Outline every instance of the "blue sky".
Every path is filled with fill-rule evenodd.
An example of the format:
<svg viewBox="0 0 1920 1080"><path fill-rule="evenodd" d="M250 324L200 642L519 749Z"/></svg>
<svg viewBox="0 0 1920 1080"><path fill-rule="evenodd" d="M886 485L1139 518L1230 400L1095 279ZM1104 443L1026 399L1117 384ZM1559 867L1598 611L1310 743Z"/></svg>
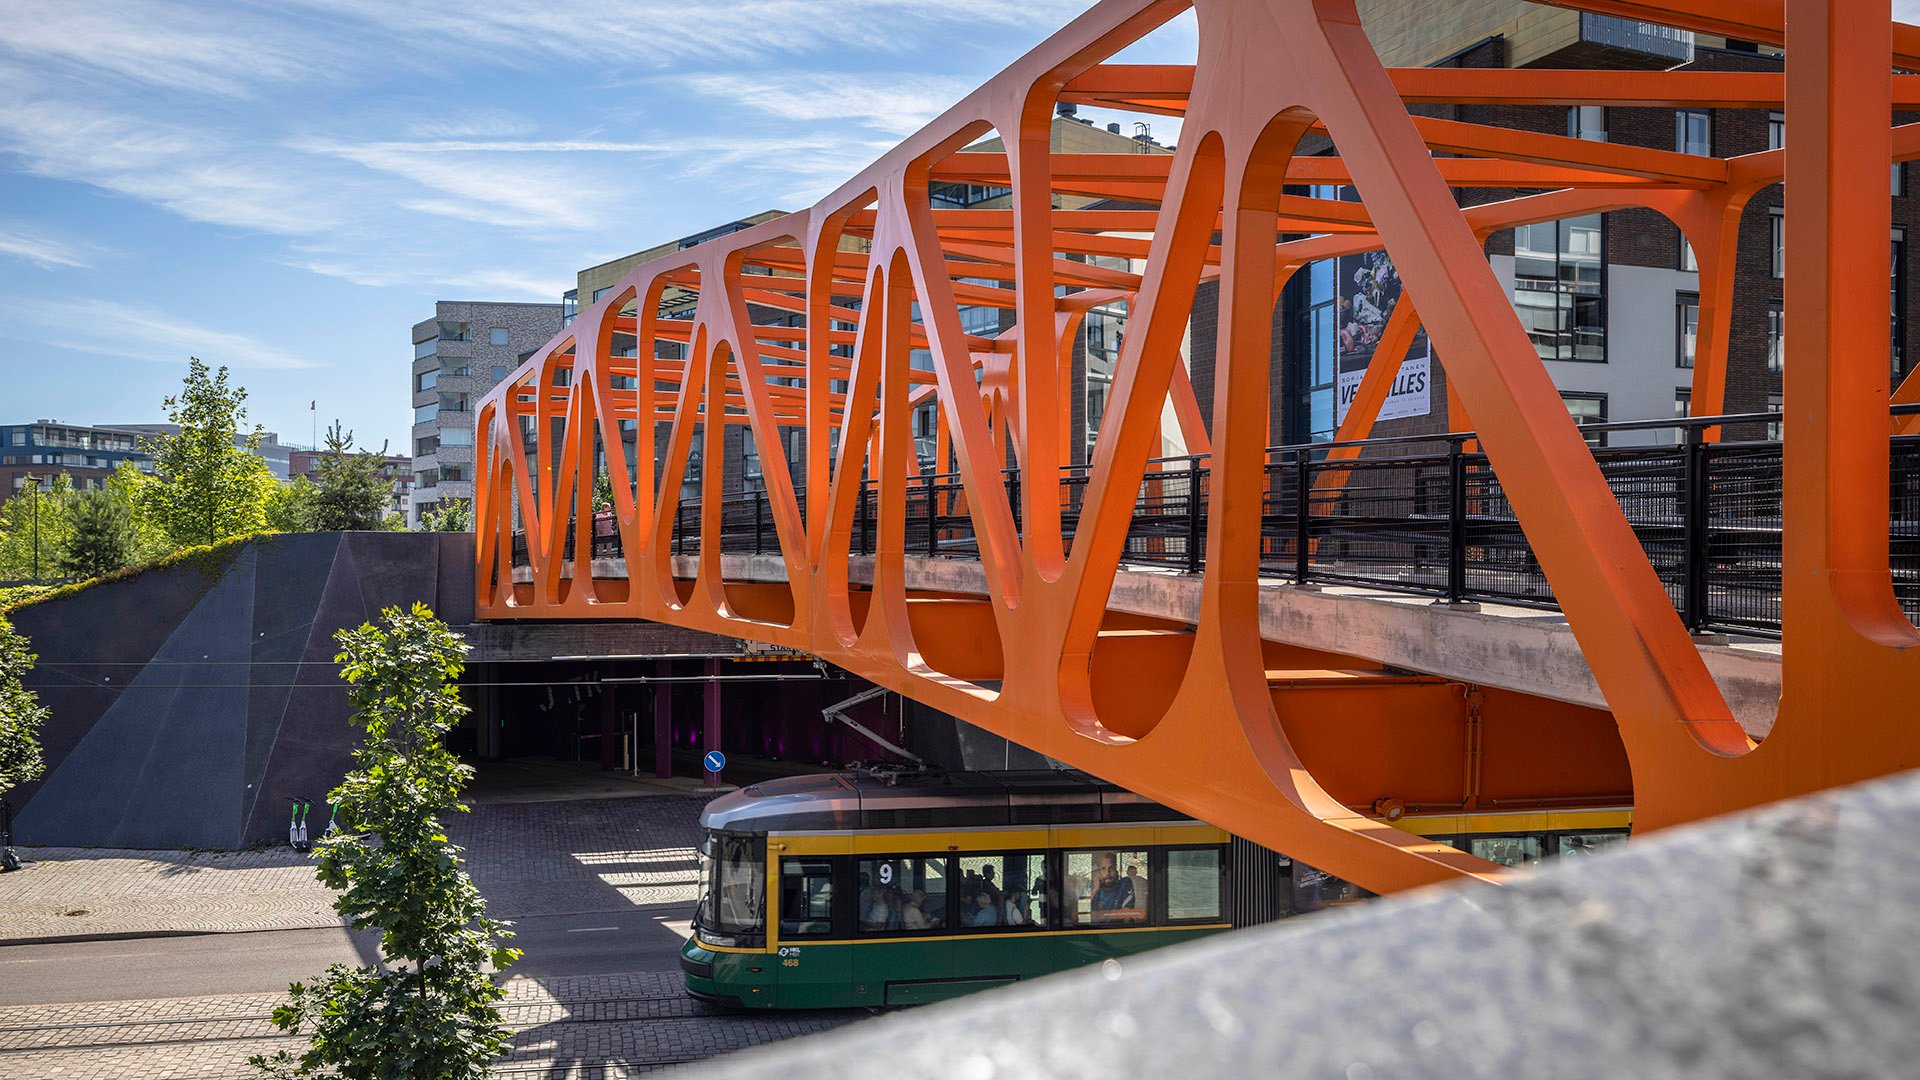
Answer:
<svg viewBox="0 0 1920 1080"><path fill-rule="evenodd" d="M251 418L299 443L310 437L309 399L318 399L321 426L337 416L366 442L406 443L408 330L439 299L556 300L579 268L758 210L806 206L1080 11L1079 0L976 0L951 6L904 0L498 0L479 5L440 0L0 0L0 423L48 416L79 423L157 421L162 397L177 387L189 353L232 368L251 393ZM1192 62L1192 31L1183 21L1128 59Z"/></svg>

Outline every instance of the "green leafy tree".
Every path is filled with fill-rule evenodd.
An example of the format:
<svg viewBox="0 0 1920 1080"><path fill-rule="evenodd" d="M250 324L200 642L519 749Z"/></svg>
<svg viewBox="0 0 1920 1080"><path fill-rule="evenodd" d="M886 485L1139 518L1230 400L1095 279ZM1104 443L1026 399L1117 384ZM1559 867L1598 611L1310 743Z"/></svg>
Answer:
<svg viewBox="0 0 1920 1080"><path fill-rule="evenodd" d="M592 505L595 513L608 513L614 511L614 501L612 484L610 476L603 471L597 474L594 484L592 495Z"/></svg>
<svg viewBox="0 0 1920 1080"><path fill-rule="evenodd" d="M393 489L392 481L383 473L385 446L377 453L368 451L354 452L352 431L344 431L337 421L327 430L326 441L327 452L318 465L319 480L313 501L311 528L317 531L367 531L383 529Z"/></svg>
<svg viewBox="0 0 1920 1080"><path fill-rule="evenodd" d="M289 1001L272 1014L277 1027L293 1033L312 1032L307 1052L250 1059L258 1069L282 1077L328 1075L347 1080L463 1080L486 1076L491 1062L506 1050L509 1035L496 1008L503 992L485 970L509 966L521 953L497 943L512 935L486 915L484 898L459 866L458 847L448 841L441 819L447 812L465 812L458 795L473 772L444 747L442 737L464 711L455 685L468 646L421 603L408 612L386 608L378 624L340 632L342 675L350 684L350 704L367 737L355 753L357 766L330 795L344 830L319 842L319 880L341 893L334 906L353 928L380 930L379 962L357 969L334 964L314 985L292 984Z"/></svg>
<svg viewBox="0 0 1920 1080"><path fill-rule="evenodd" d="M58 577L61 558L66 549L72 530L71 506L74 494L70 477L65 472L53 475L51 484L25 485L0 507L0 580L26 581Z"/></svg>
<svg viewBox="0 0 1920 1080"><path fill-rule="evenodd" d="M470 501L455 498L442 500L439 509L422 514L421 530L432 532L467 532L473 529L472 508Z"/></svg>
<svg viewBox="0 0 1920 1080"><path fill-rule="evenodd" d="M137 553L138 537L131 506L108 488L74 493L70 508L70 532L58 563L63 574L74 579L89 579L122 569L133 561Z"/></svg>
<svg viewBox="0 0 1920 1080"><path fill-rule="evenodd" d="M192 358L181 394L164 399L167 418L181 428L180 433L149 440L146 448L153 457L156 483L141 485L142 510L176 547L210 544L229 537L262 531L266 525L266 509L276 483L265 461L255 453L264 433L261 428L244 429L246 390L229 384L228 369L223 366L213 373L199 358Z"/></svg>
<svg viewBox="0 0 1920 1080"><path fill-rule="evenodd" d="M313 524L317 487L302 475L285 484L278 484L268 497L265 512L267 527L276 532L299 532L314 531Z"/></svg>
<svg viewBox="0 0 1920 1080"><path fill-rule="evenodd" d="M148 562L173 550L174 546L165 533L146 511L151 501L143 491L147 486L159 482L129 461L123 461L106 481L104 489L117 501L128 507L132 518L134 542L133 564Z"/></svg>
<svg viewBox="0 0 1920 1080"><path fill-rule="evenodd" d="M38 736L40 728L49 711L39 704L36 694L23 684L36 659L28 650L28 641L4 618L0 618L0 795L20 785L37 779L45 769Z"/></svg>

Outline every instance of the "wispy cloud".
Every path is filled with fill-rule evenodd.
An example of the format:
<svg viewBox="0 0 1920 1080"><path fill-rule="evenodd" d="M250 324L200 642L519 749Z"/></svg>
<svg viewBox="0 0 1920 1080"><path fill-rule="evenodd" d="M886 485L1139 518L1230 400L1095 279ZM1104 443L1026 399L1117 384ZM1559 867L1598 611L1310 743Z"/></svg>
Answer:
<svg viewBox="0 0 1920 1080"><path fill-rule="evenodd" d="M306 358L245 335L203 326L153 308L106 301L35 300L31 304L11 300L0 303L0 310L12 320L34 324L46 332L40 339L49 345L113 357L159 363L180 363L192 354L213 364L242 369L293 369L319 366Z"/></svg>
<svg viewBox="0 0 1920 1080"><path fill-rule="evenodd" d="M228 96L244 96L256 83L289 81L305 76L335 51L325 42L243 9L211 10L209 5L173 3L162 0L90 0L86 4L55 0L8 0L0 5L6 29L0 36L0 50L43 63L74 65L155 86Z"/></svg>
<svg viewBox="0 0 1920 1080"><path fill-rule="evenodd" d="M483 54L494 60L526 66L556 57L661 66L690 59L738 59L800 53L824 47L903 52L933 29L948 27L1044 27L1058 25L1085 9L1085 0L978 0L962 5L927 4L920 0L683 0L670 6L658 0L497 0L478 6L464 0L294 0L331 17L356 20L394 36L435 43L441 50Z"/></svg>
<svg viewBox="0 0 1920 1080"><path fill-rule="evenodd" d="M91 245L80 245L48 234L24 223L0 220L0 255L20 259L46 269L88 269L92 267Z"/></svg>
<svg viewBox="0 0 1920 1080"><path fill-rule="evenodd" d="M700 75L677 80L700 94L732 101L784 119L805 122L852 120L876 130L903 135L917 130L973 90L973 81L955 77L890 73L859 74L814 72L754 73Z"/></svg>

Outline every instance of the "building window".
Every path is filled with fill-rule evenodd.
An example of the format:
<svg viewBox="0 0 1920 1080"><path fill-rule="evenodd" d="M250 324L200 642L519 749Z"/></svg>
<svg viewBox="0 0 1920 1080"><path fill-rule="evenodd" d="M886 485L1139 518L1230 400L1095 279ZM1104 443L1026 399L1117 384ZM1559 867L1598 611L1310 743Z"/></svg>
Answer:
<svg viewBox="0 0 1920 1080"><path fill-rule="evenodd" d="M1784 137L1786 120L1784 113L1774 112L1769 115L1768 128L1768 149L1777 150L1784 148Z"/></svg>
<svg viewBox="0 0 1920 1080"><path fill-rule="evenodd" d="M1683 110L1676 112L1676 151L1683 153L1701 156L1712 156L1712 132L1711 113L1706 111Z"/></svg>
<svg viewBox="0 0 1920 1080"><path fill-rule="evenodd" d="M1769 302L1767 316L1766 363L1768 371L1779 374L1784 372L1784 310L1781 301Z"/></svg>
<svg viewBox="0 0 1920 1080"><path fill-rule="evenodd" d="M1675 419L1686 419L1692 415L1691 404L1692 392L1690 388L1681 387L1675 389L1673 415Z"/></svg>
<svg viewBox="0 0 1920 1080"><path fill-rule="evenodd" d="M436 401L415 408L415 423L424 423L434 421L437 417L440 404Z"/></svg>
<svg viewBox="0 0 1920 1080"><path fill-rule="evenodd" d="M1084 382L1085 460L1091 461L1109 401L1125 332L1126 304L1122 302L1097 308L1090 312L1084 322L1085 377Z"/></svg>
<svg viewBox="0 0 1920 1080"><path fill-rule="evenodd" d="M1905 183L1904 162L1895 162L1891 164L1890 175L1890 189L1893 197L1901 197L1905 195Z"/></svg>
<svg viewBox="0 0 1920 1080"><path fill-rule="evenodd" d="M465 412L469 410L469 399L467 394L441 393L439 403L440 410L450 412Z"/></svg>
<svg viewBox="0 0 1920 1080"><path fill-rule="evenodd" d="M1903 360L1903 345L1906 334L1904 297L1905 287L1904 228L1894 227L1891 234L1890 263L1890 357L1892 374L1897 378L1904 369Z"/></svg>
<svg viewBox="0 0 1920 1080"><path fill-rule="evenodd" d="M1561 396L1570 414L1578 424L1584 428L1593 425L1604 424L1607 419L1607 394L1576 392L1563 392ZM1606 446L1605 432L1584 432L1589 444L1596 447Z"/></svg>
<svg viewBox="0 0 1920 1080"><path fill-rule="evenodd" d="M439 450L440 442L438 436L428 436L416 440L415 456L420 457L433 455Z"/></svg>
<svg viewBox="0 0 1920 1080"><path fill-rule="evenodd" d="M1679 235L1679 246L1678 269L1685 272L1698 272L1697 256L1690 242L1682 231Z"/></svg>
<svg viewBox="0 0 1920 1080"><path fill-rule="evenodd" d="M1699 316L1699 298L1697 294L1681 293L1676 296L1676 364L1682 368L1693 368L1695 361Z"/></svg>
<svg viewBox="0 0 1920 1080"><path fill-rule="evenodd" d="M472 446L473 432L468 428L446 428L441 430L440 439L440 445L444 447L468 447Z"/></svg>
<svg viewBox="0 0 1920 1080"><path fill-rule="evenodd" d="M611 290L612 286L608 286L593 290L591 297L591 302L597 303Z"/></svg>
<svg viewBox="0 0 1920 1080"><path fill-rule="evenodd" d="M441 466L439 471L441 481L462 482L468 479L463 466L455 464Z"/></svg>
<svg viewBox="0 0 1920 1080"><path fill-rule="evenodd" d="M1519 227L1515 232L1515 306L1542 359L1605 363L1604 270L1604 218L1598 214Z"/></svg>
<svg viewBox="0 0 1920 1080"><path fill-rule="evenodd" d="M489 329L489 343L493 346L506 346L509 342L509 334L507 328L495 327Z"/></svg>
<svg viewBox="0 0 1920 1080"><path fill-rule="evenodd" d="M1783 437L1783 424L1781 419L1783 412L1783 397L1779 394L1771 394L1768 398L1766 411L1774 417L1767 424L1767 439L1774 441L1780 441Z"/></svg>
<svg viewBox="0 0 1920 1080"><path fill-rule="evenodd" d="M1295 416L1285 439L1290 442L1329 441L1337 430L1335 391L1338 339L1338 295L1335 259L1309 263L1305 275L1305 302L1296 321L1302 346L1296 351L1290 344L1285 376L1292 385L1288 396Z"/></svg>
<svg viewBox="0 0 1920 1080"><path fill-rule="evenodd" d="M1785 241L1783 208L1773 208L1770 215L1772 261L1771 263L1772 277L1783 280L1785 268L1784 251Z"/></svg>
<svg viewBox="0 0 1920 1080"><path fill-rule="evenodd" d="M1584 140L1604 142L1608 141L1608 130L1606 110L1604 106L1581 106L1568 107L1568 136Z"/></svg>
<svg viewBox="0 0 1920 1080"><path fill-rule="evenodd" d="M578 291L575 289L564 292L562 298L562 322L563 328L570 323L577 317Z"/></svg>
<svg viewBox="0 0 1920 1080"><path fill-rule="evenodd" d="M437 385L440 372L438 368L419 373L416 377L416 392L432 389Z"/></svg>
<svg viewBox="0 0 1920 1080"><path fill-rule="evenodd" d="M437 351L438 339L429 339L429 340L415 343L415 360L427 358L435 355Z"/></svg>
<svg viewBox="0 0 1920 1080"><path fill-rule="evenodd" d="M443 341L464 342L469 340L468 335L469 324L462 322L451 322L443 321L438 323L438 329L439 339Z"/></svg>

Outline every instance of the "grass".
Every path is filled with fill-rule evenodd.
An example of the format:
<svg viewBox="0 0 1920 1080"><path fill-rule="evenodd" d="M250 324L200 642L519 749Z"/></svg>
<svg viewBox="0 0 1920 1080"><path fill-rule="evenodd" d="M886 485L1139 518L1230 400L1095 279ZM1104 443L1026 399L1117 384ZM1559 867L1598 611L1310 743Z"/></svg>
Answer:
<svg viewBox="0 0 1920 1080"><path fill-rule="evenodd" d="M213 578L225 570L240 547L248 543L265 541L282 534L272 531L264 531L226 538L213 544L181 548L143 563L136 564L87 580L59 585L29 585L0 590L0 616L37 604L68 597L99 584L130 579L141 574L193 561L205 576Z"/></svg>

